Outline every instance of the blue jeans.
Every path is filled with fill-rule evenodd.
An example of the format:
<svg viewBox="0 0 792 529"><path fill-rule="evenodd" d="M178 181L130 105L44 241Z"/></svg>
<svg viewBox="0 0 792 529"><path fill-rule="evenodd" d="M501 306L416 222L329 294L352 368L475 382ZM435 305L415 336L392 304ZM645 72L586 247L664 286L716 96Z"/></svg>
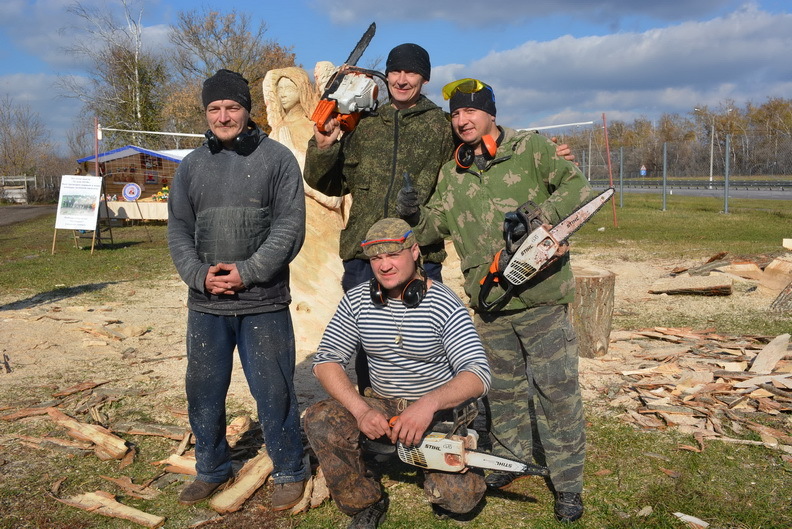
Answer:
<svg viewBox="0 0 792 529"><path fill-rule="evenodd" d="M293 381L295 365L295 341L289 310L285 309L280 311L238 316L221 316L189 310L187 326L187 351L186 390L190 423L196 441L197 479L208 482L222 482L232 476L230 449L226 439L226 413L225 402L231 379L234 348L238 349L240 361L252 395L256 402L258 416L267 450L274 464L273 478L276 484L305 480L305 474L298 407Z"/></svg>

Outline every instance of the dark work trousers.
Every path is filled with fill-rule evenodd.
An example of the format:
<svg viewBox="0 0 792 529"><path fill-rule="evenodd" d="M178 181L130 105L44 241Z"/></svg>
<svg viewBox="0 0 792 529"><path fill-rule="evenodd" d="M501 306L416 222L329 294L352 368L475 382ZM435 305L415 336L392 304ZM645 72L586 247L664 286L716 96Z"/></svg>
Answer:
<svg viewBox="0 0 792 529"><path fill-rule="evenodd" d="M367 472L360 442L361 435L355 417L335 399L328 399L309 406L304 417L305 432L322 468L331 495L340 510L348 515L353 515L378 501L382 495L382 489L378 479ZM486 491L483 473L476 469L469 469L463 473L457 473L425 470L423 488L429 502L455 513L468 513L478 505ZM406 405L404 399L391 399L363 397L368 405L389 417L400 414Z"/></svg>
<svg viewBox="0 0 792 529"><path fill-rule="evenodd" d="M230 448L226 440L226 412L225 403L232 373L234 348L238 349L239 359L255 402L267 450L274 464L273 478L275 483L287 483L305 480L305 474L298 407L293 381L295 365L295 342L289 309L272 312L235 316L221 316L189 310L187 326L187 351L186 390L190 424L195 437L197 479L208 482L222 482L232 476Z"/></svg>
<svg viewBox="0 0 792 529"><path fill-rule="evenodd" d="M370 280L374 278L369 261L362 259L352 259L343 262L344 270L342 278L342 290L346 292L359 284ZM359 350L355 357L355 370L357 381L358 389L361 395L367 387L371 386L370 381L367 357L364 351ZM427 262L422 264L428 278L442 283L442 263Z"/></svg>

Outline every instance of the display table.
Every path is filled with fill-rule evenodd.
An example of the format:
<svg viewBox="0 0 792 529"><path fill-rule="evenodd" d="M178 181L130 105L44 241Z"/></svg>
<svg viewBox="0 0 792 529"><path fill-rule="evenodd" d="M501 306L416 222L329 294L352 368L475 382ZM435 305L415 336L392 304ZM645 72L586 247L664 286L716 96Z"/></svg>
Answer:
<svg viewBox="0 0 792 529"><path fill-rule="evenodd" d="M103 202L99 212L100 218L123 219L154 220L167 220L168 216L167 205L167 201L154 201L140 200L136 202L120 201L115 201Z"/></svg>

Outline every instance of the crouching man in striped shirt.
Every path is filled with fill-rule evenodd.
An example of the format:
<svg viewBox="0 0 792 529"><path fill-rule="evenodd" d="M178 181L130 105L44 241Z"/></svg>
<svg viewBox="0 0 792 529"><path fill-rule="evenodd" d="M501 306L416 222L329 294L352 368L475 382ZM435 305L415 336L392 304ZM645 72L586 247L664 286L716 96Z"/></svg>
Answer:
<svg viewBox="0 0 792 529"><path fill-rule="evenodd" d="M340 510L352 517L349 529L376 528L383 519L388 507L388 498L377 479L367 472L361 444L362 438L416 446L440 414L469 399L485 396L490 386L490 372L485 352L466 308L449 287L424 277L420 265L420 251L409 225L401 219L386 218L370 227L362 246L375 278L351 289L345 294L324 333L314 360L313 371L331 398L313 405L306 411L304 425L307 436L323 470L331 494ZM486 487L481 472L470 470L463 473L426 471L424 489L437 515L453 517L473 511L485 493ZM344 369L360 344L369 357L372 390L365 397L359 394Z"/></svg>

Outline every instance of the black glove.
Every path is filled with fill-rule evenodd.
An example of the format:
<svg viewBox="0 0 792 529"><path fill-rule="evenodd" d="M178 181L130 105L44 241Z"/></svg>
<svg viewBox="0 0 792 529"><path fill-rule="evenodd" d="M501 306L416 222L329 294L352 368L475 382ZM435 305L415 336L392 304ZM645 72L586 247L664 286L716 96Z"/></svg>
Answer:
<svg viewBox="0 0 792 529"><path fill-rule="evenodd" d="M416 224L420 217L420 202L417 190L412 185L409 173L405 172L403 176L404 180L404 185L399 191L397 195L397 212L399 216L407 221L411 225Z"/></svg>

